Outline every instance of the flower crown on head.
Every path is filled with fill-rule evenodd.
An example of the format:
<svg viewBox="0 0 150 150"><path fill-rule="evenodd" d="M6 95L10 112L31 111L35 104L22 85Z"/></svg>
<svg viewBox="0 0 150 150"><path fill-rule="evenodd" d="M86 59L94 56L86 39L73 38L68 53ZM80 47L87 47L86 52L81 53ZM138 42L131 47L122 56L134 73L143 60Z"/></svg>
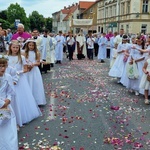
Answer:
<svg viewBox="0 0 150 150"><path fill-rule="evenodd" d="M138 40L143 41L145 40L145 39L144 35L143 37L142 35L139 39L137 36L136 41Z"/></svg>
<svg viewBox="0 0 150 150"><path fill-rule="evenodd" d="M26 40L25 44L29 42L33 42L36 43L36 41L34 39L30 38Z"/></svg>
<svg viewBox="0 0 150 150"><path fill-rule="evenodd" d="M19 41L17 40L14 40L10 41L10 44L19 45L20 46L21 45Z"/></svg>
<svg viewBox="0 0 150 150"><path fill-rule="evenodd" d="M0 55L0 59L4 59L8 60L8 55Z"/></svg>

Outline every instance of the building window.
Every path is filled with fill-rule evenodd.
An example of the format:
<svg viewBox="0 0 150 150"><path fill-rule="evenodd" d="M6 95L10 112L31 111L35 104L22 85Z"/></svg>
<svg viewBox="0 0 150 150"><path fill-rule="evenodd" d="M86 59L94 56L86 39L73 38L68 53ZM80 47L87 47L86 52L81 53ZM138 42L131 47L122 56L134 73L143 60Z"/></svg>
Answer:
<svg viewBox="0 0 150 150"><path fill-rule="evenodd" d="M98 32L100 32L100 28L101 29L99 25L98 27Z"/></svg>
<svg viewBox="0 0 150 150"><path fill-rule="evenodd" d="M143 7L142 11L143 13L147 13L148 11L148 0L143 0Z"/></svg>
<svg viewBox="0 0 150 150"><path fill-rule="evenodd" d="M112 14L112 5L110 8L110 13L109 15L111 18Z"/></svg>
<svg viewBox="0 0 150 150"><path fill-rule="evenodd" d="M125 11L124 13L125 9L125 3L121 3L121 15L124 15Z"/></svg>
<svg viewBox="0 0 150 150"><path fill-rule="evenodd" d="M145 34L147 30L147 24L142 24L141 29L141 33L144 33Z"/></svg>
<svg viewBox="0 0 150 150"><path fill-rule="evenodd" d="M103 16L100 18L105 18L104 15L104 9L102 9L101 15Z"/></svg>
<svg viewBox="0 0 150 150"><path fill-rule="evenodd" d="M114 8L113 12L113 16L116 16L117 13L116 6L115 4L114 6L113 10Z"/></svg>
<svg viewBox="0 0 150 150"><path fill-rule="evenodd" d="M108 16L108 8L106 8L106 11L105 14L106 12L105 16L106 14L105 18L109 17Z"/></svg>
<svg viewBox="0 0 150 150"><path fill-rule="evenodd" d="M91 7L90 12L91 13L93 13L93 9Z"/></svg>
<svg viewBox="0 0 150 150"><path fill-rule="evenodd" d="M121 25L121 29L125 28L123 27L125 26Z"/></svg>
<svg viewBox="0 0 150 150"><path fill-rule="evenodd" d="M129 25L127 23L126 28L126 32L128 35L129 31Z"/></svg>
<svg viewBox="0 0 150 150"><path fill-rule="evenodd" d="M127 2L126 13L129 14L130 12L130 1Z"/></svg>

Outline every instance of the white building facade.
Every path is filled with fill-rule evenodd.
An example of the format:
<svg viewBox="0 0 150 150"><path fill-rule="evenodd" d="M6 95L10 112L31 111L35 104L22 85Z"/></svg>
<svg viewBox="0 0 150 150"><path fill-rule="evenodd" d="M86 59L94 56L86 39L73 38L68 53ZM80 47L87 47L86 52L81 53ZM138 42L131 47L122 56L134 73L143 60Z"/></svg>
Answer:
<svg viewBox="0 0 150 150"><path fill-rule="evenodd" d="M72 27L72 20L77 18L77 14L79 14L78 5L78 3L75 4L71 5L73 6L64 7L64 9L63 9L58 12L56 12L52 14L53 18L53 28L55 31L55 33L59 33L57 32L62 31L64 33L68 33L68 31L72 31L74 34L76 29Z"/></svg>
<svg viewBox="0 0 150 150"><path fill-rule="evenodd" d="M97 31L100 32L107 32L111 30L112 32L119 31L122 27L125 31L125 33L140 33L138 32L145 33L150 33L150 0L99 0L98 4L97 13Z"/></svg>

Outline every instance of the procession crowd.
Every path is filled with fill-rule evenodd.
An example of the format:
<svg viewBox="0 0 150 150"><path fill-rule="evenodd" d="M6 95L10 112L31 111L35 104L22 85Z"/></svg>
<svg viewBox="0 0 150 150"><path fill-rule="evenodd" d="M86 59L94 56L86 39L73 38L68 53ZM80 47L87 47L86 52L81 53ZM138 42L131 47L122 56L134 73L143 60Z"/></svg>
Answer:
<svg viewBox="0 0 150 150"><path fill-rule="evenodd" d="M124 30L122 28L119 33L113 32L99 34L90 32L85 36L82 29L78 34L74 35L70 32L64 34L60 30L58 34L49 33L46 29L41 35L36 28L30 33L24 32L24 24L18 24L17 31L16 33L12 34L10 29L5 30L0 27L0 99L0 133L4 136L0 136L0 150L18 150L18 145L17 130L34 119L43 115L39 107L42 105L46 105L46 101L42 77L41 74L46 73L57 64L63 63L63 55L65 54L69 61L73 60L75 55L79 61L80 60L86 58L92 61L94 59L94 55L100 63L104 63L107 56L107 49L110 49L110 67L109 76L117 78L119 83L128 88L130 92L134 91L136 95L143 94L145 97L145 104L150 104L148 99L150 84L150 59L149 55L150 49L150 37L142 34L129 36L124 34Z"/></svg>

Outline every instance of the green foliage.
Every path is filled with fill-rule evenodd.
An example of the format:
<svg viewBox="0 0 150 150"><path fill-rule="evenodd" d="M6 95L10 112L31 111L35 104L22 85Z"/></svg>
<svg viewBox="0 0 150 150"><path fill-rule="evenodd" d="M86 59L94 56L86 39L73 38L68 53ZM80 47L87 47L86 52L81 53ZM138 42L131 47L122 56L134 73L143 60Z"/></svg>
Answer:
<svg viewBox="0 0 150 150"><path fill-rule="evenodd" d="M23 7L19 7L21 6L17 3L15 4L10 4L10 5L7 10L7 16L8 20L11 24L15 22L15 19L20 19L20 22L24 24L26 28L27 26L27 19L25 11Z"/></svg>
<svg viewBox="0 0 150 150"><path fill-rule="evenodd" d="M45 26L45 20L42 14L41 16L37 11L33 11L31 15L29 15L30 23L30 27L32 31L34 28L35 28L39 30L41 32Z"/></svg>
<svg viewBox="0 0 150 150"><path fill-rule="evenodd" d="M52 18L48 17L50 18L44 18L43 15L39 14L37 11L33 11L31 15L28 16L30 17L26 17L26 14L24 8L22 7L17 3L15 4L10 4L10 6L6 9L8 10L4 10L0 12L0 22L2 23L2 27L5 28L10 28L14 30L16 30L15 26L14 22L15 24L15 19L20 19L20 22L25 25L25 30L33 30L35 28L39 30L41 32L46 28L50 31L52 31Z"/></svg>
<svg viewBox="0 0 150 150"><path fill-rule="evenodd" d="M10 23L9 22L4 20L0 18L0 23L3 25L1 25L3 29L11 28L10 27Z"/></svg>
<svg viewBox="0 0 150 150"><path fill-rule="evenodd" d="M2 10L4 11L0 11L0 18L4 20L7 20L7 10Z"/></svg>
<svg viewBox="0 0 150 150"><path fill-rule="evenodd" d="M47 28L51 33L52 29L52 18L48 17L47 19L46 17L46 21L45 28Z"/></svg>

